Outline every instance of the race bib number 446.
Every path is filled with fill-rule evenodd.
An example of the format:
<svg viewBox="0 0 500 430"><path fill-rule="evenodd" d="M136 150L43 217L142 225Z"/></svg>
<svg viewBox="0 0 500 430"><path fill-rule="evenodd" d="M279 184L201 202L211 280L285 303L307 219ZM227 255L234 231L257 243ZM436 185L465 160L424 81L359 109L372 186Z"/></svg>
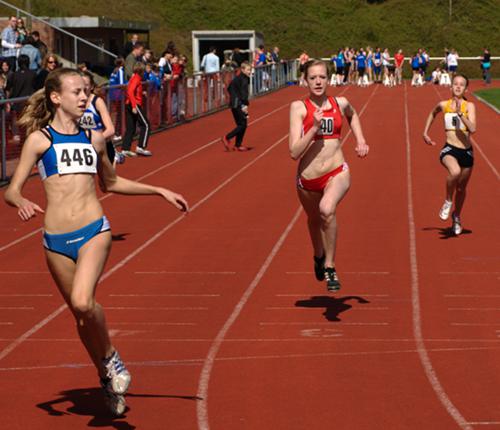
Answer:
<svg viewBox="0 0 500 430"><path fill-rule="evenodd" d="M58 170L58 174L87 173L97 173L97 154L92 145L81 143L72 143L70 144L59 144L53 145L56 153Z"/></svg>

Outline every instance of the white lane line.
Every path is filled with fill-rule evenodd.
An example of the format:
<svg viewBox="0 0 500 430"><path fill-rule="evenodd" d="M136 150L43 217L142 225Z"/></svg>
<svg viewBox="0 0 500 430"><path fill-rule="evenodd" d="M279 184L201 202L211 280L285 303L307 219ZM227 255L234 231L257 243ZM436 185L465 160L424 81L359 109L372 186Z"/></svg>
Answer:
<svg viewBox="0 0 500 430"><path fill-rule="evenodd" d="M361 293L349 292L349 297L357 296L368 297L375 297L380 298L389 297L389 295L387 294L367 294ZM312 291L308 291L310 292L299 294L275 294L275 297L297 297L312 296L316 296Z"/></svg>
<svg viewBox="0 0 500 430"><path fill-rule="evenodd" d="M207 310L210 308L206 307L141 307L125 306L119 307L121 306L105 306L104 309L107 310L146 310L150 311L165 310L171 311L173 310L177 311L178 310L184 311L185 310Z"/></svg>
<svg viewBox="0 0 500 430"><path fill-rule="evenodd" d="M209 430L208 413L208 387L213 366L218 352L229 330L238 317L262 278L266 272L301 214L301 208L300 206L269 254L253 280L247 288L237 304L212 343L204 362L199 381L197 395L203 400L197 401L197 412L198 428L201 430Z"/></svg>
<svg viewBox="0 0 500 430"><path fill-rule="evenodd" d="M411 162L411 147L408 108L407 85L405 81L404 86L404 103L406 146L407 182L408 213L409 235L409 254L411 270L411 281L413 317L413 332L417 349L418 355L426 375L440 402L462 430L472 430L472 428L451 401L440 382L429 356L423 339L419 284L419 278L416 243L416 232L414 212L413 193L413 178Z"/></svg>
<svg viewBox="0 0 500 430"><path fill-rule="evenodd" d="M13 325L13 322L0 322L0 325Z"/></svg>
<svg viewBox="0 0 500 430"><path fill-rule="evenodd" d="M237 272L225 271L214 271L210 272L196 271L191 272L185 271L137 271L133 274L146 275L160 275L164 274L175 275L235 275Z"/></svg>
<svg viewBox="0 0 500 430"><path fill-rule="evenodd" d="M449 324L453 326L469 326L474 327L472 326L483 327L491 327L500 326L500 322L494 323L471 323L457 322L453 322Z"/></svg>
<svg viewBox="0 0 500 430"><path fill-rule="evenodd" d="M368 272L362 272L360 271L352 272L347 271L347 272L342 271L342 274L351 275L388 275L391 273L389 272L378 272L374 271ZM285 272L286 275L311 275L314 273L311 271L288 271L290 272Z"/></svg>
<svg viewBox="0 0 500 430"><path fill-rule="evenodd" d="M174 226L186 217L184 215L180 215L158 232L119 262L112 267L99 278L99 284L125 265ZM272 150L288 137L287 133L259 155L245 165L192 206L190 210L192 212L218 192L228 184L234 181L235 178L248 169ZM63 304L41 321L20 336L14 341L3 349L0 353L0 361L4 358L33 334L37 332L43 327L55 318L65 310L67 306Z"/></svg>
<svg viewBox="0 0 500 430"><path fill-rule="evenodd" d="M54 295L52 294L0 294L0 297L51 297Z"/></svg>
<svg viewBox="0 0 500 430"><path fill-rule="evenodd" d="M454 308L450 308L449 306L448 310L451 311L468 311L485 312L496 311L500 311L500 308L482 308L474 307Z"/></svg>
<svg viewBox="0 0 500 430"><path fill-rule="evenodd" d="M143 298L152 297L171 297L190 298L213 297L219 297L222 295L218 294L109 294L109 297L140 297L138 298L145 297Z"/></svg>
<svg viewBox="0 0 500 430"><path fill-rule="evenodd" d="M0 275L10 275L14 274L19 275L35 275L44 274L48 274L51 272L45 271L0 271Z"/></svg>
<svg viewBox="0 0 500 430"><path fill-rule="evenodd" d="M470 294L445 294L444 297L451 298L500 298L500 295L492 295Z"/></svg>
<svg viewBox="0 0 500 430"><path fill-rule="evenodd" d="M264 326L307 326L312 325L312 326L316 325L335 326L387 326L390 324L386 322L371 322L367 323L359 322L349 322L351 323L345 322L259 322L259 325Z"/></svg>
<svg viewBox="0 0 500 430"><path fill-rule="evenodd" d="M126 325L153 326L197 326L198 324L199 323L189 322L166 322L162 321L160 322L108 322L109 327L110 326Z"/></svg>
<svg viewBox="0 0 500 430"><path fill-rule="evenodd" d="M36 308L32 307L10 307L6 306L8 307L0 307L0 310L33 310Z"/></svg>
<svg viewBox="0 0 500 430"><path fill-rule="evenodd" d="M441 275L455 275L459 276L468 275L475 275L473 276L480 275L499 275L500 273L500 272L482 271L478 271L476 272L440 272Z"/></svg>
<svg viewBox="0 0 500 430"><path fill-rule="evenodd" d="M217 138L178 158L161 166L158 168L134 180L140 181L156 173L181 161L207 148L216 143L220 142L220 138ZM35 230L22 236L21 237L2 246L0 246L0 252L4 251L17 244L29 238L38 233L41 233L43 229L39 228ZM250 126L267 117L289 106L289 103L286 103L278 108L254 120L247 125ZM103 196L98 200L102 201L112 196L114 194L110 193Z"/></svg>
<svg viewBox="0 0 500 430"><path fill-rule="evenodd" d="M477 142L471 135L470 139L475 148L476 148L489 166L492 171L498 180L500 180L500 174L493 164L488 158L484 152L481 147ZM439 98L441 99L441 97L437 89L438 88L433 87L436 92Z"/></svg>
<svg viewBox="0 0 500 430"><path fill-rule="evenodd" d="M315 310L318 308L325 308L329 306L316 306L312 307L304 306L291 306L287 307L285 306L281 307L277 306L272 306L274 307L266 307L265 310ZM354 307L350 309L351 311L358 310L374 311L375 310L387 310L390 308L386 307L366 307L362 306L364 307Z"/></svg>
<svg viewBox="0 0 500 430"><path fill-rule="evenodd" d="M398 350L367 351L345 352L328 352L320 353L298 354L265 355L237 356L219 357L215 358L215 362L249 361L262 360L271 360L321 358L340 356L363 356L386 355L413 354L418 351L415 349L400 349ZM137 361L126 361L127 367L165 367L181 365L202 365L205 360L201 358L197 359L192 359ZM69 368L76 369L80 368L93 367L92 363L61 363L61 364L38 366L10 367L6 367L0 368L0 372L19 371L35 371L65 369ZM495 347L456 347L452 348L430 348L428 352L447 352L480 351L495 351L499 349Z"/></svg>
<svg viewBox="0 0 500 430"><path fill-rule="evenodd" d="M500 421L469 421L468 423L472 425L500 425Z"/></svg>

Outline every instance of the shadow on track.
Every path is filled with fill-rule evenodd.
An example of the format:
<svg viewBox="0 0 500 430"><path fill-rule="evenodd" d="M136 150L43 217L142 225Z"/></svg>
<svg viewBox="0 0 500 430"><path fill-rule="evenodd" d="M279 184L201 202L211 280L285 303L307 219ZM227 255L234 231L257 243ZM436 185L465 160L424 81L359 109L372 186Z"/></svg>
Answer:
<svg viewBox="0 0 500 430"><path fill-rule="evenodd" d="M328 296L314 296L309 299L304 300L300 300L295 303L295 306L299 307L314 308L325 308L325 312L323 314L328 321L335 322L341 321L338 315L354 307L346 302L352 300L356 300L360 304L367 304L371 302L361 297L357 296L334 297Z"/></svg>
<svg viewBox="0 0 500 430"><path fill-rule="evenodd" d="M426 227L421 230L426 231L438 231L440 235L440 239L442 240L446 240L452 238L458 238L459 236L456 236L453 231L452 227ZM463 229L462 233L460 235L464 235L471 234L473 230Z"/></svg>
<svg viewBox="0 0 500 430"><path fill-rule="evenodd" d="M126 421L126 414L129 410L128 406L121 417L115 417L110 414L105 405L105 398L101 388L94 387L90 388L74 389L60 392L56 399L35 405L46 412L50 415L55 417L67 415L78 415L92 417L87 424L88 427L109 427L118 430L133 430L139 428ZM155 394L145 394L127 393L126 398L138 397L141 398L165 398L189 400L200 400L200 398L193 396L165 395ZM60 408L56 408L55 405L60 405ZM69 407L66 403L70 403Z"/></svg>

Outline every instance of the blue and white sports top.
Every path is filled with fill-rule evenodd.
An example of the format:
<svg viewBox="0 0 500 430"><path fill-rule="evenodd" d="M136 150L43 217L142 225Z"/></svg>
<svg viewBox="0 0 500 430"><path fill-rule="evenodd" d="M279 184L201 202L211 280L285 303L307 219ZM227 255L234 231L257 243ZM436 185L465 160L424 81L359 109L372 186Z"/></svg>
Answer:
<svg viewBox="0 0 500 430"><path fill-rule="evenodd" d="M63 134L58 132L49 125L41 130L51 142L50 147L42 154L37 163L37 167L42 180L44 180L53 175L76 174L80 173L97 174L98 155L91 142L91 131L80 128L77 134Z"/></svg>
<svg viewBox="0 0 500 430"><path fill-rule="evenodd" d="M89 106L85 111L80 120L80 126L85 129L90 129L99 131L104 129L104 125L103 125L101 116L99 112L96 107L96 104L98 97L93 94L93 98Z"/></svg>

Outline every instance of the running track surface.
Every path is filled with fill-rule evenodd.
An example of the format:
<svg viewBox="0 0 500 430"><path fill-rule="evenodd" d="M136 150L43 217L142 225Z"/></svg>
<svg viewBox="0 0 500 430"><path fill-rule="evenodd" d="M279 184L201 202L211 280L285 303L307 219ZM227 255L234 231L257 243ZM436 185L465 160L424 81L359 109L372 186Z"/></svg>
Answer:
<svg viewBox="0 0 500 430"><path fill-rule="evenodd" d="M121 175L163 185L183 193L195 210L185 217L157 198L110 196L102 200L114 234L113 249L98 291L114 341L133 375L126 416L113 420L106 414L96 375L76 335L74 324L47 272L40 238L41 217L23 225L6 205L0 212L0 407L3 429L77 429L91 427L118 429L486 429L500 428L500 257L499 250L500 153L497 114L479 102L475 152L476 164L463 214L464 235L452 237L449 224L436 216L443 199L445 173L437 158L444 136L440 117L431 132L440 145L431 149L420 138L427 113L450 92L437 87L412 88L407 86L390 89L381 87L330 89L332 95L344 94L361 114L363 129L371 150L367 160L355 158L352 134L344 127L344 151L352 172L352 188L338 210L339 236L337 264L343 287L337 295L327 294L324 285L313 280L311 246L294 188L295 164L287 155L288 103L305 95L304 89L288 88L253 101L246 142L255 149L247 153L224 153L217 139L233 125L228 110L152 137L153 158L128 160L118 171ZM35 178L26 184L26 197L44 205L41 183Z"/></svg>

